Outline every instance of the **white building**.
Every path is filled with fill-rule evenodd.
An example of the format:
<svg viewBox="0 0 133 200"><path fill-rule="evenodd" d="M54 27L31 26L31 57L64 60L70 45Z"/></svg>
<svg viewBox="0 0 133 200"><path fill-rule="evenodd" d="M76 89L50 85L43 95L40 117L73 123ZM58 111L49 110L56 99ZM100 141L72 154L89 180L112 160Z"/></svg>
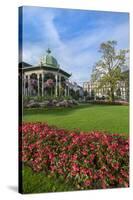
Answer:
<svg viewBox="0 0 133 200"><path fill-rule="evenodd" d="M87 92L89 97L93 96L96 100L96 98L103 98L101 97L107 98L109 95L110 90L111 90L109 85L104 85L103 87L99 87L100 83L96 81L95 82L91 81L87 81L83 83L83 90ZM127 100L127 94L128 96L127 92L129 89L127 85L127 82L124 80L120 81L117 84L114 94L117 98L124 100Z"/></svg>

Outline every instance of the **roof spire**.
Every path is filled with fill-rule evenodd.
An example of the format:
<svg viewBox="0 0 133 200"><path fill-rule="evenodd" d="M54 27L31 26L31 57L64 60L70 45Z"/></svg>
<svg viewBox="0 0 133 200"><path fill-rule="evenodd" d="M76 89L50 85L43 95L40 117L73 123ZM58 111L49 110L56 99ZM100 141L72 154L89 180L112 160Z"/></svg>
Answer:
<svg viewBox="0 0 133 200"><path fill-rule="evenodd" d="M46 52L49 54L51 53L51 50L48 48Z"/></svg>

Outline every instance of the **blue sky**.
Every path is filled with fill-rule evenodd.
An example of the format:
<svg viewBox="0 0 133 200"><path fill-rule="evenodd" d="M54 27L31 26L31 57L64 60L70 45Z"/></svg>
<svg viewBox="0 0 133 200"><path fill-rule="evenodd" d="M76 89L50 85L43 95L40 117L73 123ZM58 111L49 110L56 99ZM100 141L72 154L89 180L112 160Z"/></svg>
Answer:
<svg viewBox="0 0 133 200"><path fill-rule="evenodd" d="M57 60L61 68L72 74L71 79L77 82L82 85L82 82L89 80L92 70L93 65L97 62L100 57L100 53L98 52L100 44L108 40L116 40L118 43L118 49L123 48L129 48L129 17L128 13L109 12L93 11L66 9L46 8L25 6L27 7L23 7L23 54L23 61L27 62L34 65L38 64L41 56L46 54L46 50L48 47L52 50L52 54Z"/></svg>

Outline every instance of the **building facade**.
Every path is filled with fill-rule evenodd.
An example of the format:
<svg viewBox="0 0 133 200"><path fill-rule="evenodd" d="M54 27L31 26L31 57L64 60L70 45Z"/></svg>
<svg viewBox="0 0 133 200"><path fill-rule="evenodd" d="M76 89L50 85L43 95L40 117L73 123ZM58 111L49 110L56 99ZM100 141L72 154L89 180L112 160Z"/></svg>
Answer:
<svg viewBox="0 0 133 200"><path fill-rule="evenodd" d="M110 90L111 90L109 85L104 85L103 87L99 87L100 83L101 82L95 81L96 82L92 81L87 81L83 83L83 90L87 92L88 96L93 97L94 97L95 100L99 98L101 98L105 99L109 97ZM126 80L122 80L117 82L116 88L114 92L114 96L118 99L122 100L126 100L126 102L129 98L129 86L127 78ZM129 70L128 72L124 72L127 73L127 77L129 74Z"/></svg>

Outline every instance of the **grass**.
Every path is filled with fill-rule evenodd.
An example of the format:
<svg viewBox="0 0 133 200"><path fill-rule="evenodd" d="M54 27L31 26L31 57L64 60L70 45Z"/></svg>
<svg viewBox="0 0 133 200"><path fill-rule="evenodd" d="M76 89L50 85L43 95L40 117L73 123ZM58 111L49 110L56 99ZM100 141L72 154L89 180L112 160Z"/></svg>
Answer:
<svg viewBox="0 0 133 200"><path fill-rule="evenodd" d="M37 173L33 172L31 168L26 166L24 166L22 171L23 187L23 193L27 194L32 193L52 192L69 191L75 190L71 184L65 183L65 182L64 178L60 176L61 177L54 177L46 176L44 172Z"/></svg>
<svg viewBox="0 0 133 200"><path fill-rule="evenodd" d="M60 128L63 128L71 130L74 129L79 129L83 131L88 131L99 130L111 133L126 133L126 135L128 135L129 129L129 108L128 106L100 105L80 105L82 106L71 108L66 108L44 109L33 109L25 110L24 112L23 121L32 122L40 121L41 122L46 122L51 125L55 125Z"/></svg>
<svg viewBox="0 0 133 200"><path fill-rule="evenodd" d="M35 122L39 121L42 122L46 122L51 125L55 125L60 128L70 129L70 130L78 128L83 131L88 131L97 130L106 131L110 133L125 133L128 137L129 127L129 106L95 105L82 105L77 107L71 108L66 108L44 109L34 109L24 110L23 121L28 122ZM23 179L23 193L34 193L47 192L68 191L72 191L73 189L72 185L66 184L64 179L60 177L61 178L55 178L46 176L44 172L38 173L33 172L31 168L24 166L22 171Z"/></svg>

